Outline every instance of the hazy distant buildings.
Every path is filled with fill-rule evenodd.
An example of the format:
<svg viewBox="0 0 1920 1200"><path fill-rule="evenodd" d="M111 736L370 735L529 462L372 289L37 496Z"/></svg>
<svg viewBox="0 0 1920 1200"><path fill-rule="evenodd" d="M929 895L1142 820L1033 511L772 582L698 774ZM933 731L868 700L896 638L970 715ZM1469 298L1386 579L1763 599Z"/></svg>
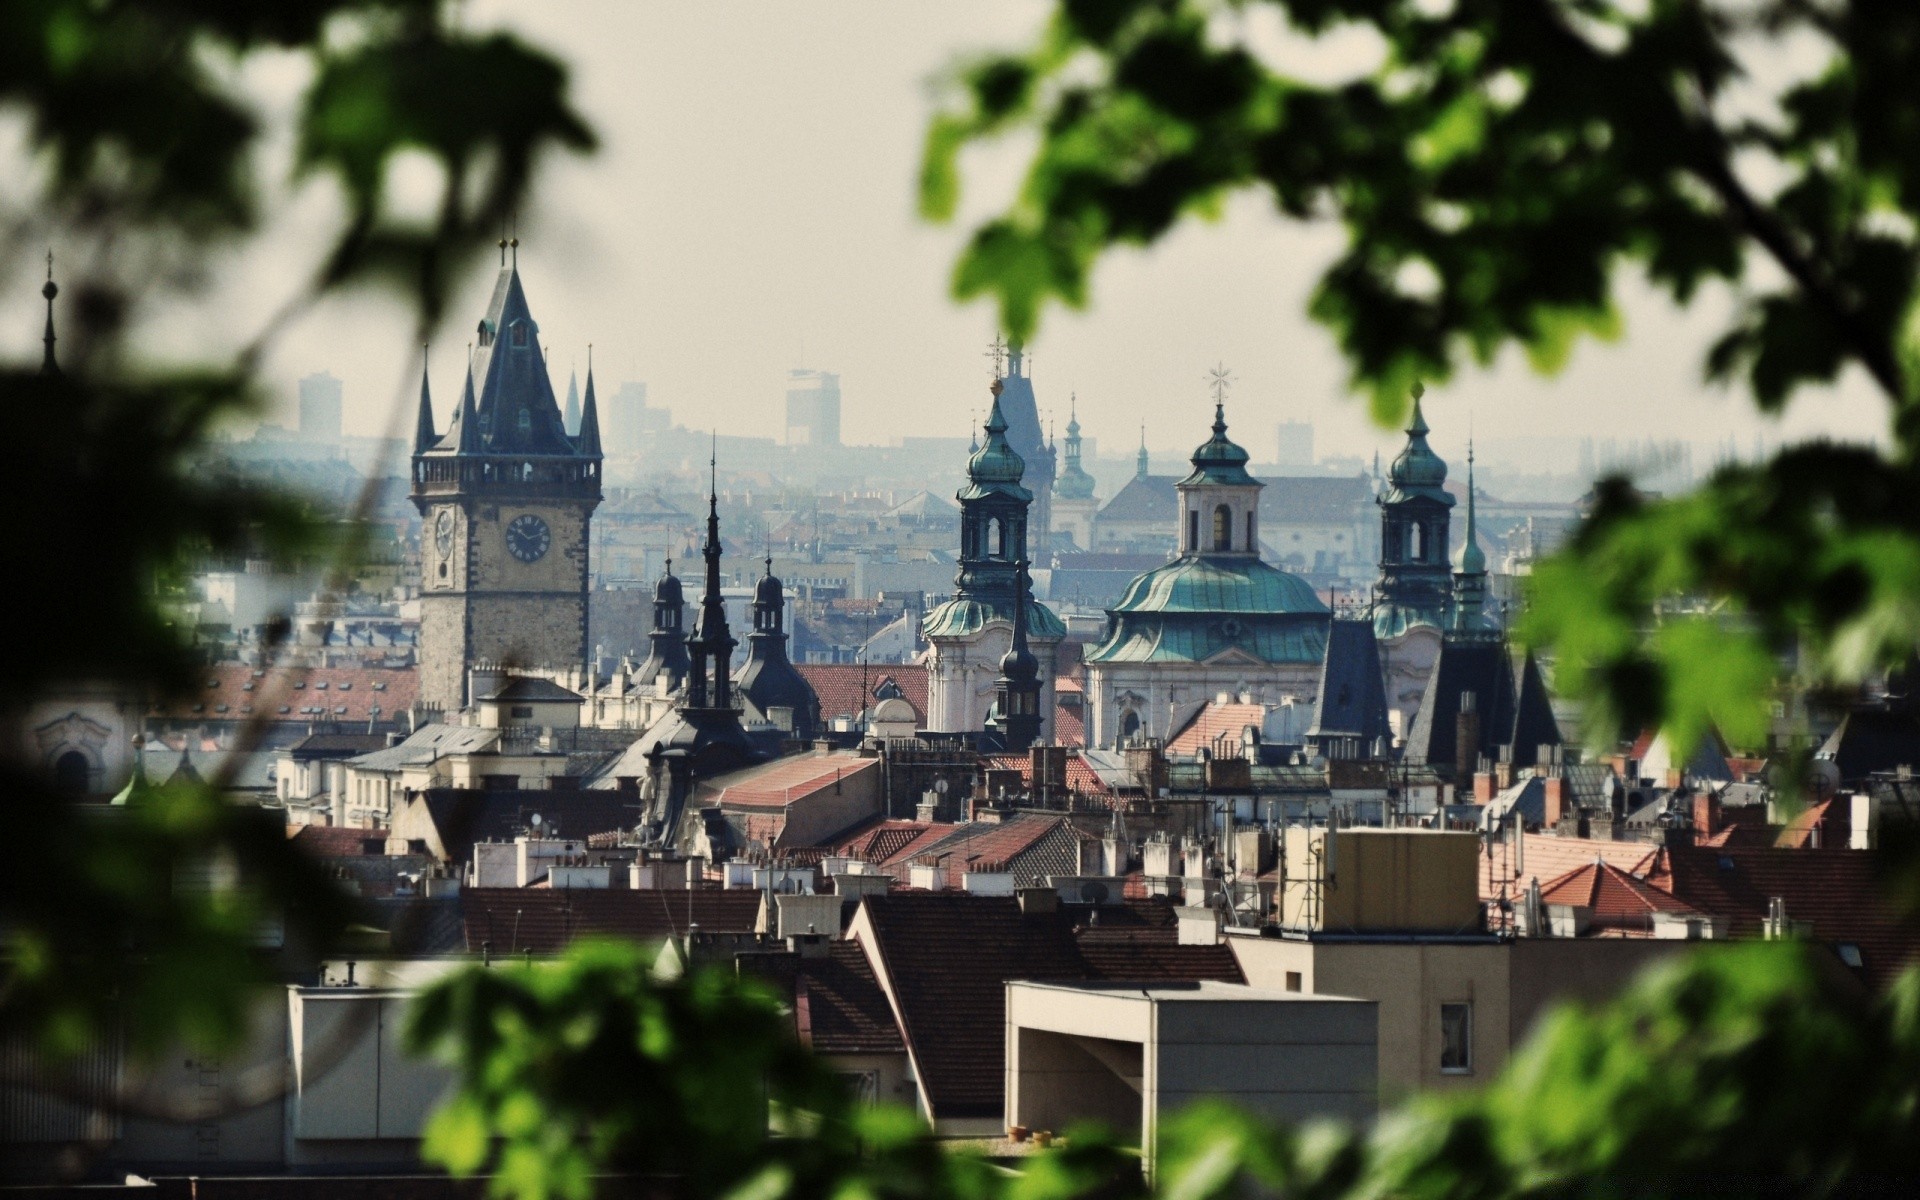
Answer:
<svg viewBox="0 0 1920 1200"><path fill-rule="evenodd" d="M1283 467L1298 468L1310 468L1315 464L1314 447L1314 426L1308 422L1294 422L1290 421L1277 424L1276 463Z"/></svg>
<svg viewBox="0 0 1920 1200"><path fill-rule="evenodd" d="M790 371L786 400L786 441L788 445L840 446L841 406L839 375L827 372L801 368Z"/></svg>
<svg viewBox="0 0 1920 1200"><path fill-rule="evenodd" d="M322 371L304 378L298 383L299 411L299 430L302 437L315 440L338 441L342 434L342 382L328 372Z"/></svg>
<svg viewBox="0 0 1920 1200"><path fill-rule="evenodd" d="M638 455L646 452L649 440L671 429L671 413L668 409L649 407L646 382L627 381L621 384L612 397L605 416L607 439L604 449L610 455Z"/></svg>

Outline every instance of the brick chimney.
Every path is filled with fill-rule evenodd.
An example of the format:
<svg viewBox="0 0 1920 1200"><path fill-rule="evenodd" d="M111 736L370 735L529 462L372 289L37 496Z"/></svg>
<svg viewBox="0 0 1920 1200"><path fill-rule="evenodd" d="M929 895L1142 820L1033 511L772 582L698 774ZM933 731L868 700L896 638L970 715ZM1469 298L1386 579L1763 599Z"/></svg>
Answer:
<svg viewBox="0 0 1920 1200"><path fill-rule="evenodd" d="M1472 786L1474 772L1479 762L1480 724L1476 693L1464 691L1460 694L1458 715L1456 721L1455 770L1457 784L1462 787Z"/></svg>
<svg viewBox="0 0 1920 1200"><path fill-rule="evenodd" d="M1489 771L1476 771L1473 776L1472 791L1473 801L1477 804L1484 805L1490 803L1495 793L1493 773Z"/></svg>
<svg viewBox="0 0 1920 1200"><path fill-rule="evenodd" d="M1566 813L1566 801L1565 780L1556 774L1549 774L1543 780L1543 804L1544 808L1543 827L1550 830L1557 827Z"/></svg>
<svg viewBox="0 0 1920 1200"><path fill-rule="evenodd" d="M1691 818L1695 843L1702 842L1721 831L1722 823L1722 812L1719 796L1705 787L1695 790L1692 797Z"/></svg>

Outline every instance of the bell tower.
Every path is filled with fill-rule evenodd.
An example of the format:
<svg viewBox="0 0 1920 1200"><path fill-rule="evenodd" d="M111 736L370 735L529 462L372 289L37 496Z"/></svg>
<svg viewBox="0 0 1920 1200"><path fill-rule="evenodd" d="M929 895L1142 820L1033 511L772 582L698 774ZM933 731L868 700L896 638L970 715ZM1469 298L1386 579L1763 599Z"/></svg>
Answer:
<svg viewBox="0 0 1920 1200"><path fill-rule="evenodd" d="M532 668L576 668L586 664L589 524L602 495L602 455L591 360L577 436L566 432L517 267L517 241L501 243L502 265L486 315L478 324L458 405L444 434L437 431L424 368L416 427L411 496L424 521L419 658L421 700L450 714L467 704L468 668L477 661Z"/></svg>

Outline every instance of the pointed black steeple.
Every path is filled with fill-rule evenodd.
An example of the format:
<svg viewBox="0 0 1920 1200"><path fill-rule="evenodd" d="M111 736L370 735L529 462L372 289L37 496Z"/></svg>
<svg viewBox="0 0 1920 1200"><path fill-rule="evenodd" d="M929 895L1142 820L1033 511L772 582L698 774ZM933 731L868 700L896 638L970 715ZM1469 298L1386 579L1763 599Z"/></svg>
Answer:
<svg viewBox="0 0 1920 1200"><path fill-rule="evenodd" d="M636 675L643 687L651 687L660 675L666 674L668 691L677 690L689 677L690 663L684 629L684 599L681 581L671 573L672 559L667 559L665 573L656 585L653 604L653 625L649 635L650 653Z"/></svg>
<svg viewBox="0 0 1920 1200"><path fill-rule="evenodd" d="M577 452L581 457L603 458L600 434L595 384L592 365L591 348L590 346L584 406L579 416L576 442Z"/></svg>
<svg viewBox="0 0 1920 1200"><path fill-rule="evenodd" d="M53 255L50 249L47 255L47 277L41 293L46 300L47 310L44 337L44 351L41 373L47 375L57 375L61 373L55 354L56 335L54 322L53 303L60 289L53 279Z"/></svg>
<svg viewBox="0 0 1920 1200"><path fill-rule="evenodd" d="M756 587L753 608L753 629L748 638L748 658L737 684L742 695L767 720L776 708L792 710L792 737L804 741L813 739L819 730L817 694L790 662L787 650L788 637L784 630L784 593L781 581L771 573L771 555L767 555L765 574Z"/></svg>
<svg viewBox="0 0 1920 1200"><path fill-rule="evenodd" d="M477 326L477 352L473 366L476 382L476 399L487 452L520 455L570 455L574 453L547 370L547 364L539 342L539 328L531 313L517 268L517 239L513 257L503 263L485 318Z"/></svg>
<svg viewBox="0 0 1920 1200"><path fill-rule="evenodd" d="M1000 663L1000 673L996 683L995 709L988 726L1000 734L1004 751L1023 754L1037 739L1040 731L1038 661L1031 652L1027 635L1024 597L1030 585L1026 560L1017 563L1011 647Z"/></svg>
<svg viewBox="0 0 1920 1200"><path fill-rule="evenodd" d="M696 627L688 642L692 666L688 703L691 708L731 709L730 679L731 655L737 644L729 629L720 583L721 546L717 508L717 459L710 457L710 491L706 541L703 551L706 579ZM711 686L707 675L711 669Z"/></svg>
<svg viewBox="0 0 1920 1200"><path fill-rule="evenodd" d="M1392 738L1378 643L1370 620L1334 619L1331 623L1313 722L1305 737L1309 751L1329 760L1364 760L1382 757Z"/></svg>
<svg viewBox="0 0 1920 1200"><path fill-rule="evenodd" d="M423 368L416 426L415 454L424 454L438 444L429 388L429 370L427 360L427 347L423 347Z"/></svg>
<svg viewBox="0 0 1920 1200"><path fill-rule="evenodd" d="M476 455L484 452L481 423L477 410L471 358L456 418L457 437L452 438L457 453L463 455Z"/></svg>
<svg viewBox="0 0 1920 1200"><path fill-rule="evenodd" d="M570 436L578 436L581 426L581 400L577 375L570 371L566 402L563 418L564 431Z"/></svg>

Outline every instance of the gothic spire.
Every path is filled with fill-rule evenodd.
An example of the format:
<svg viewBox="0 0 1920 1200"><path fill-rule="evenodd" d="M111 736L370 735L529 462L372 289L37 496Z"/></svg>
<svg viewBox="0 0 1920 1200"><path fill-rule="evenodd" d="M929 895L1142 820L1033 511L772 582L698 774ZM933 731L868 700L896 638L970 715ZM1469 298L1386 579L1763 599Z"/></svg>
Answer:
<svg viewBox="0 0 1920 1200"><path fill-rule="evenodd" d="M423 346L423 367L416 426L415 454L425 453L433 447L437 440L429 388L428 347Z"/></svg>
<svg viewBox="0 0 1920 1200"><path fill-rule="evenodd" d="M1137 479L1144 480L1148 478L1149 470L1149 456L1146 444L1145 435L1146 425L1142 423L1140 443L1137 455L1136 474Z"/></svg>
<svg viewBox="0 0 1920 1200"><path fill-rule="evenodd" d="M577 372L570 369L569 381L563 417L564 428L568 434L577 437L581 430L582 413L581 408L581 400Z"/></svg>
<svg viewBox="0 0 1920 1200"><path fill-rule="evenodd" d="M59 290L53 279L53 252L49 249L47 256L47 277L41 293L46 300L47 310L44 337L44 353L41 373L47 375L61 374L54 351L56 339L53 310L53 302Z"/></svg>
<svg viewBox="0 0 1920 1200"><path fill-rule="evenodd" d="M703 552L706 570L704 591L694 638L695 684L697 695L705 692L704 667L709 656L712 664L711 707L718 709L731 707L730 662L735 642L729 630L721 589L721 545L717 503L717 433L714 438L714 452L710 452L710 490L706 540ZM695 707L705 707L696 701Z"/></svg>
<svg viewBox="0 0 1920 1200"><path fill-rule="evenodd" d="M1486 574L1486 559L1477 538L1474 485L1474 450L1470 439L1468 457L1467 502L1465 534L1465 542L1461 562L1461 572L1467 574Z"/></svg>
<svg viewBox="0 0 1920 1200"><path fill-rule="evenodd" d="M577 442L578 452L581 456L598 458L602 456L602 452L595 384L592 365L592 348L590 344L584 407L579 414L576 427L578 431Z"/></svg>
<svg viewBox="0 0 1920 1200"><path fill-rule="evenodd" d="M459 432L455 451L460 454L478 454L483 452L475 394L472 365L470 360L457 417Z"/></svg>

